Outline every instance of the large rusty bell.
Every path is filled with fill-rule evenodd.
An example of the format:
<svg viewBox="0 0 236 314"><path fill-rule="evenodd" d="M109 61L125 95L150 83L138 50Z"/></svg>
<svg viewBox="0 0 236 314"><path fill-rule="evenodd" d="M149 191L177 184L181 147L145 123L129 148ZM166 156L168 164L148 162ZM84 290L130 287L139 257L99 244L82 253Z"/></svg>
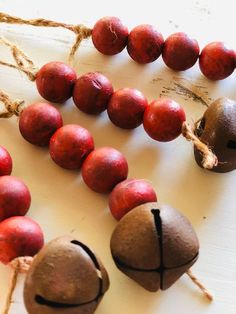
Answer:
<svg viewBox="0 0 236 314"><path fill-rule="evenodd" d="M219 98L211 104L205 112L196 130L196 134L202 142L208 145L208 146L217 157L218 161L218 165L210 169L215 172L228 172L234 170L236 167L236 102L227 98ZM194 151L195 159L198 165L202 167L202 155L195 146Z"/></svg>
<svg viewBox="0 0 236 314"><path fill-rule="evenodd" d="M166 290L196 262L199 252L199 243L194 230L187 218L175 209L169 206L156 203L146 203L135 208L124 216L119 222L112 235L110 244L112 256L116 265L121 271L146 289L153 292L159 289Z"/></svg>
<svg viewBox="0 0 236 314"><path fill-rule="evenodd" d="M107 272L99 259L87 246L70 236L66 236L55 239L48 243L38 254L35 258L26 277L24 289L24 300L26 308L29 314L92 314L96 309L103 296L109 287L109 280Z"/></svg>

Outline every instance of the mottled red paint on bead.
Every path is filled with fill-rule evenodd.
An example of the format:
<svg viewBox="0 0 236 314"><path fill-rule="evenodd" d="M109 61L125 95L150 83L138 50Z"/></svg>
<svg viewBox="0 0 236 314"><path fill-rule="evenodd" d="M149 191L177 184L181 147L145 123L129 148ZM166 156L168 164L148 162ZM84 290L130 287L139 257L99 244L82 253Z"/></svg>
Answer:
<svg viewBox="0 0 236 314"><path fill-rule="evenodd" d="M44 243L44 238L43 233L40 227L36 222L31 219L27 217L15 216L5 220L0 223L0 237L1 241L0 254L0 262L7 264L17 257L26 256L34 256L43 247Z"/></svg>
<svg viewBox="0 0 236 314"><path fill-rule="evenodd" d="M96 192L101 193L109 193L113 189L115 185L127 178L128 170L128 164L126 158L117 150L113 148L109 147L104 147L96 149L91 153L90 153L84 162L82 168L82 176L84 181L89 188Z"/></svg>
<svg viewBox="0 0 236 314"><path fill-rule="evenodd" d="M163 60L168 67L175 71L182 71L186 70L190 68L195 64L198 59L199 55L199 46L196 40L191 38L186 34L182 32L178 32L169 36L165 41L162 53Z"/></svg>
<svg viewBox="0 0 236 314"><path fill-rule="evenodd" d="M161 33L156 30L152 25L146 24L142 24L144 25L139 25L134 28L130 33L128 39L127 50L131 58L135 61L142 64L149 63L154 61L161 55L164 43L164 39Z"/></svg>
<svg viewBox="0 0 236 314"><path fill-rule="evenodd" d="M119 220L127 213L134 208L142 204L150 202L157 202L157 196L152 186L146 181L142 179L127 179L117 184L109 196L109 206L111 213L115 219Z"/></svg>
<svg viewBox="0 0 236 314"><path fill-rule="evenodd" d="M55 131L63 125L62 117L59 111L54 107L46 103L37 103L31 105L24 109L20 116L19 121L19 129L21 134L24 138L26 140L32 144L40 146L48 146L51 137L55 132Z"/></svg>
<svg viewBox="0 0 236 314"><path fill-rule="evenodd" d="M113 124L121 128L128 129L132 129L137 127L142 124L144 112L148 104L147 100L143 94L139 91L135 89L128 88L124 88L114 92L109 102L107 110L109 117Z"/></svg>
<svg viewBox="0 0 236 314"><path fill-rule="evenodd" d="M55 163L64 168L69 169L79 169L81 166L84 160L87 156L94 148L94 142L90 132L86 129L78 125L70 124L71 125L66 125L57 130L52 137L50 141L49 149L51 157Z"/></svg>
<svg viewBox="0 0 236 314"><path fill-rule="evenodd" d="M12 216L22 216L27 213L31 203L31 196L28 187L19 179L13 176L2 176L0 179L0 221Z"/></svg>
<svg viewBox="0 0 236 314"><path fill-rule="evenodd" d="M97 50L103 54L108 55L114 55L122 51L126 46L129 32L127 27L123 24L119 18L115 17L104 17L97 21L93 28L92 33L92 40L94 45Z"/></svg>
<svg viewBox="0 0 236 314"><path fill-rule="evenodd" d="M145 111L144 115L143 124L145 130L150 137L158 141L165 142L173 140L181 134L183 122L187 119L184 111L182 107L176 102L170 99L166 98L160 98L157 100L152 101Z"/></svg>
<svg viewBox="0 0 236 314"><path fill-rule="evenodd" d="M9 153L4 147L0 146L0 176L9 175L11 174L12 170L12 159Z"/></svg>
<svg viewBox="0 0 236 314"><path fill-rule="evenodd" d="M227 48L223 42L212 42L203 48L199 58L199 65L202 72L208 79L213 80L220 80L224 79L233 73L236 65L236 55L234 50Z"/></svg>
<svg viewBox="0 0 236 314"><path fill-rule="evenodd" d="M102 112L107 109L108 102L113 92L113 88L111 83L109 79L100 73L96 72L91 72L80 76L77 80L73 92L73 99L76 106L82 111L88 114L98 114Z"/></svg>
<svg viewBox="0 0 236 314"><path fill-rule="evenodd" d="M50 62L44 65L38 72L36 76L36 84L39 94L45 99L52 102L62 103L69 99L72 95L74 85L76 81L77 76L75 70L68 65L62 62L54 61L55 62Z"/></svg>

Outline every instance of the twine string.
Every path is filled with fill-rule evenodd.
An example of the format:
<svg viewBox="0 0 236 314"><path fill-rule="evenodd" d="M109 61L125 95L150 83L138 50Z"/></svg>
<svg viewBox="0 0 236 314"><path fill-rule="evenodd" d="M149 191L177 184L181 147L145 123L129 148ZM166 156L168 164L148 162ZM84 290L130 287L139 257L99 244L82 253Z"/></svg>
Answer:
<svg viewBox="0 0 236 314"><path fill-rule="evenodd" d="M92 29L88 28L85 26L81 24L79 25L73 26L73 30L77 35L76 34L76 39L74 45L71 47L69 55L69 64L73 64L75 54L79 47L83 39L86 39L90 37L92 32Z"/></svg>
<svg viewBox="0 0 236 314"><path fill-rule="evenodd" d="M9 312L12 301L12 296L16 286L17 282L18 274L21 273L27 273L33 260L33 257L28 256L24 257L20 257L16 258L8 264L12 268L11 273L9 288L8 291L5 305L2 314L8 314Z"/></svg>
<svg viewBox="0 0 236 314"><path fill-rule="evenodd" d="M194 284L198 286L203 293L210 302L213 301L214 297L213 296L208 290L199 280L192 272L190 269L186 272L186 273L193 282Z"/></svg>
<svg viewBox="0 0 236 314"><path fill-rule="evenodd" d="M203 168L207 169L211 169L216 166L217 166L218 162L218 160L216 156L207 145L200 140L194 133L194 129L186 122L185 121L182 125L182 134L187 140L192 142L197 149L201 152L203 157L202 160L202 164Z"/></svg>
<svg viewBox="0 0 236 314"><path fill-rule="evenodd" d="M5 110L0 111L0 118L9 118L13 116L14 115L19 116L21 112L23 109L24 101L22 100L11 100L9 96L4 92L0 90L0 101L4 104Z"/></svg>
<svg viewBox="0 0 236 314"><path fill-rule="evenodd" d="M61 27L71 31L75 33L76 34L76 38L75 42L71 48L69 55L69 63L71 64L74 58L74 56L81 43L83 39L86 39L90 37L92 33L92 29L89 28L82 24L75 25L58 22L41 18L35 19L24 19L1 12L0 13L0 23L17 24L21 24L34 26L43 27Z"/></svg>
<svg viewBox="0 0 236 314"><path fill-rule="evenodd" d="M6 66L20 70L20 71L25 73L31 81L35 81L38 70L35 66L33 62L19 47L14 44L10 43L8 40L3 37L0 37L0 43L10 48L11 49L12 55L16 63L17 64L14 64L3 61L0 60L0 64Z"/></svg>

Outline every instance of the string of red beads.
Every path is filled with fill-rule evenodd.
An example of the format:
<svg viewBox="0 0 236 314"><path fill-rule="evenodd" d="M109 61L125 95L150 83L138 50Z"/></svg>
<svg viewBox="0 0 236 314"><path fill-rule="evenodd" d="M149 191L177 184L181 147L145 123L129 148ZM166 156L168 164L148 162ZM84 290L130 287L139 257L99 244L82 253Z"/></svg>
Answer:
<svg viewBox="0 0 236 314"><path fill-rule="evenodd" d="M10 154L4 147L0 146L0 236L1 240L0 261L1 263L8 264L14 259L20 256L33 256L41 249L44 243L44 238L43 233L39 225L33 220L27 217L22 217L28 212L31 202L31 195L29 190L23 181L11 175L12 169L12 159Z"/></svg>
<svg viewBox="0 0 236 314"><path fill-rule="evenodd" d="M165 64L174 71L183 71L190 68L199 60L200 71L210 80L219 80L224 79L234 72L236 65L236 54L234 50L227 48L223 42L213 42L205 46L200 53L200 49L198 43L195 39L190 38L187 34L180 32L171 35L165 40L160 32L151 25L145 24L137 26L129 32L127 27L123 24L119 18L115 17L104 17L97 21L92 30L92 40L96 49L103 54L108 55L114 55L120 52L126 47L129 55L135 61L142 64L153 62L161 55Z"/></svg>
<svg viewBox="0 0 236 314"><path fill-rule="evenodd" d="M97 72L87 73L81 76L76 80L71 81L71 76L66 74L74 72L70 66L60 62L50 62L42 67L39 71L36 77L36 84L41 87L38 90L42 97L49 101L55 101L55 99L67 99L73 95L73 99L76 106L82 111L88 114L98 114L107 109L108 116L113 124L121 128L128 129L132 129L137 127L143 123L144 128L149 136L159 141L171 141L181 134L182 124L186 118L183 108L173 100L165 98L161 98L152 102L148 105L147 99L140 91L130 88L125 88L114 91L112 84L107 77ZM28 117L30 113L26 117L26 124L25 128L23 122L24 118L20 118L20 129L23 136L27 137L26 133L29 128L29 123L37 124L40 130L44 125L39 125L38 116L36 121L31 121ZM71 83L70 92L63 85L67 86ZM44 128L49 132L48 128L45 124ZM58 121L53 124L61 123L57 117ZM23 117L28 113L26 109ZM41 111L40 117L45 114ZM28 136L27 140L31 141ZM44 82L42 84L37 82Z"/></svg>
<svg viewBox="0 0 236 314"><path fill-rule="evenodd" d="M144 203L157 200L156 194L150 184L144 180L132 179L127 179L128 173L128 163L124 155L117 150L111 147L101 147L94 150L94 143L93 138L88 130L78 125L72 124L62 126L62 124L56 126L55 120L63 121L58 110L48 103L31 104L22 112L19 118L19 128L22 135L26 140L32 144L39 146L45 146L49 145L49 152L53 161L58 165L66 169L77 170L81 169L82 177L85 183L89 188L98 193L108 193L113 192L110 196L109 205L111 212L116 219L120 219L125 214L133 208ZM22 129L27 131L22 134ZM57 114L50 113L57 111Z"/></svg>
<svg viewBox="0 0 236 314"><path fill-rule="evenodd" d="M128 164L126 158L116 149L109 147L94 148L94 141L88 130L78 125L73 124L62 126L62 117L57 109L47 103L39 103L28 106L19 116L19 128L22 135L28 142L41 146L49 145L49 152L54 162L66 169L82 169L82 177L87 186L94 191L100 193L111 193L109 200L109 205L111 212L116 219L120 219L123 215L133 208L144 203L157 200L156 194L152 187L144 180L131 179L126 180L128 175ZM52 62L43 66L39 71L36 77L36 83L41 96L51 101L68 99L72 95L76 106L82 111L88 114L98 114L106 110L112 123L121 128L130 129L136 128L143 123L144 128L149 136L158 141L171 141L181 134L182 125L186 118L183 108L173 100L167 98L155 100L149 104L146 98L140 91L130 88L125 88L115 91L109 79L100 73L94 72L83 74L76 80L75 71L69 66L61 62Z"/></svg>

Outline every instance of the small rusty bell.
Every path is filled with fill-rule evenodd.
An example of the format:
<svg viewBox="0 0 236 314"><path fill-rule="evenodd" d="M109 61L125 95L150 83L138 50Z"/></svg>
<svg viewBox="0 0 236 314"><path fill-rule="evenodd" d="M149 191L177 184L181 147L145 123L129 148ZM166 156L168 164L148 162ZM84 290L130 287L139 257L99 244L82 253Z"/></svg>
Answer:
<svg viewBox="0 0 236 314"><path fill-rule="evenodd" d="M228 172L234 170L236 167L236 102L227 98L219 98L211 104L205 112L196 130L196 134L202 142L208 145L208 146L218 158L218 165L210 169L215 172ZM202 155L195 146L194 151L195 159L198 165L202 167Z"/></svg>
<svg viewBox="0 0 236 314"><path fill-rule="evenodd" d="M149 291L156 291L159 289L166 290L196 262L199 252L199 243L193 228L187 219L181 213L169 206L156 203L147 203L137 207L125 215L120 221L114 231L111 238L111 252L117 267L125 274Z"/></svg>
<svg viewBox="0 0 236 314"><path fill-rule="evenodd" d="M55 239L48 243L39 253L34 260L25 280L24 293L24 300L26 308L29 314L92 314L96 309L103 296L109 287L109 280L107 272L101 262L89 248L82 243L70 236L66 236Z"/></svg>

